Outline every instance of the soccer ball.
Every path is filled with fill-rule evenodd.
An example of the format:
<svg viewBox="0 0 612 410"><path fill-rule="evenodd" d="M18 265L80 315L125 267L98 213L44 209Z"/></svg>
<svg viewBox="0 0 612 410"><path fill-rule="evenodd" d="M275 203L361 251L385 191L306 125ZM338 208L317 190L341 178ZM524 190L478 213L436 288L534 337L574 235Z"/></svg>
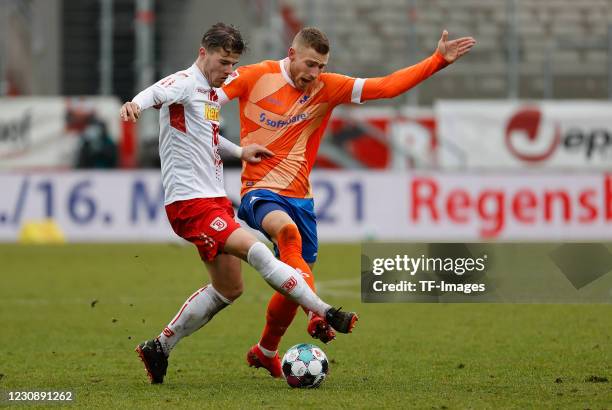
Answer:
<svg viewBox="0 0 612 410"><path fill-rule="evenodd" d="M294 388L315 388L321 385L328 373L329 369L328 361L324 352L316 346L311 344L299 344L290 348L283 357L282 362L282 370L286 380L289 385Z"/></svg>

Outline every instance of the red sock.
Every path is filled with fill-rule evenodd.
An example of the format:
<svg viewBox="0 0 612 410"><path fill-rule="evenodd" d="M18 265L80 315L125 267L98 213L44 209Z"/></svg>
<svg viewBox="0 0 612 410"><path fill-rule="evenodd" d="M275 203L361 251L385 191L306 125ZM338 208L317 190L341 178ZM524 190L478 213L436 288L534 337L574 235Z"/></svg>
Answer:
<svg viewBox="0 0 612 410"><path fill-rule="evenodd" d="M266 323L259 344L267 350L276 351L282 337L293 320L295 316L299 305L277 292L272 297L269 302L266 314ZM313 291L315 291L314 280L311 270L309 266L302 257L302 242L300 233L296 225L291 224L282 228L278 236L278 246L280 253L281 260L292 267L298 269L304 273L303 277ZM308 310L304 310L308 315Z"/></svg>

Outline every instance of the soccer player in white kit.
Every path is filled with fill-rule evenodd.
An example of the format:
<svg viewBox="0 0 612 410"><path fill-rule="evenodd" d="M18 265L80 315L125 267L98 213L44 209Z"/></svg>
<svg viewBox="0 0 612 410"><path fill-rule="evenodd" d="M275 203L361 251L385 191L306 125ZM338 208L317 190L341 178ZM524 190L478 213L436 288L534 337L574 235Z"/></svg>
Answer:
<svg viewBox="0 0 612 410"><path fill-rule="evenodd" d="M273 154L260 145L251 145L240 148L219 135L219 105L215 87L220 87L233 70L245 48L240 32L231 25L217 23L204 34L195 63L190 67L167 77L139 93L133 100L122 105L120 115L123 120L136 122L142 110L152 107L160 108L160 134L159 147L166 212L173 231L196 246L211 278L211 283L194 292L159 336L138 345L136 350L143 362L151 383L162 383L168 364L167 358L179 340L201 328L217 313L241 295L243 286L239 259L245 260L258 271L270 286L306 308L326 318L332 327L343 333L349 333L357 320L356 314L331 307L313 293L302 277L296 270L276 259L270 250L234 220L234 212L223 186L223 168L220 151L224 151L250 162L258 162Z"/></svg>

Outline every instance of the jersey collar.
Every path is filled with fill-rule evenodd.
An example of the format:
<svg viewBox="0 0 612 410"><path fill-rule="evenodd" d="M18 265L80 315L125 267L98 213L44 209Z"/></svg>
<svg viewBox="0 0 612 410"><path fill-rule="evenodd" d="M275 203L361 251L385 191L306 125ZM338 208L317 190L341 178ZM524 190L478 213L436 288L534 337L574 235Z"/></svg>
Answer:
<svg viewBox="0 0 612 410"><path fill-rule="evenodd" d="M296 88L295 84L294 84L285 68L285 63L290 59L287 57L279 61L280 69L282 74L284 78L287 82L289 84L294 88Z"/></svg>
<svg viewBox="0 0 612 410"><path fill-rule="evenodd" d="M208 90L208 89L212 89L208 81L201 71L200 70L195 63L191 66L191 69L197 74L195 74L198 79L202 82L204 83L204 88Z"/></svg>

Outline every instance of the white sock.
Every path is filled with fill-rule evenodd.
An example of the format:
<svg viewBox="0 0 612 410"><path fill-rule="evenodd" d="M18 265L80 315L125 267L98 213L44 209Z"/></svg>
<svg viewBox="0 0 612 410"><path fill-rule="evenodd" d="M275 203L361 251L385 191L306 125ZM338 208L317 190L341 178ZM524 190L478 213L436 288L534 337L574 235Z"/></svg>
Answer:
<svg viewBox="0 0 612 410"><path fill-rule="evenodd" d="M273 358L276 355L277 351L272 351L265 348L261 346L262 345L258 343L258 346L260 350L264 355L265 356L269 358Z"/></svg>
<svg viewBox="0 0 612 410"><path fill-rule="evenodd" d="M209 322L215 314L232 303L217 291L212 285L207 285L197 291L189 297L180 310L170 323L164 329L158 338L165 353L168 356L177 343L184 337L188 336Z"/></svg>
<svg viewBox="0 0 612 410"><path fill-rule="evenodd" d="M262 242L256 242L249 250L247 256L248 263L256 269L261 275L273 288L307 309L314 312L325 318L325 313L331 306L322 301L310 288L301 275L293 268L275 258L271 251Z"/></svg>

